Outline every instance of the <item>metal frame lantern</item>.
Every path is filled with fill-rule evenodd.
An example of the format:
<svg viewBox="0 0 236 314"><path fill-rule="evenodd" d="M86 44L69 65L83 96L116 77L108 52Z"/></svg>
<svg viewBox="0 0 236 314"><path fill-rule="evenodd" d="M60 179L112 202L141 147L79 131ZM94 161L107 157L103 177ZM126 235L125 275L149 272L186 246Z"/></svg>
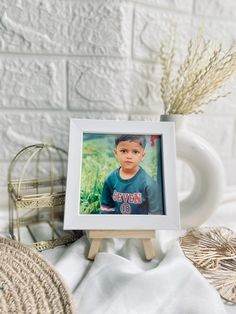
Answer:
<svg viewBox="0 0 236 314"><path fill-rule="evenodd" d="M16 240L33 246L36 250L40 251L64 244L72 242L80 237L81 233L71 231L67 232L63 231L63 222L66 184L65 169L65 162L67 159L67 153L62 149L50 144L34 144L26 147L19 151L10 163L8 174L9 213L9 231L12 238ZM23 236L27 234L26 242Z"/></svg>

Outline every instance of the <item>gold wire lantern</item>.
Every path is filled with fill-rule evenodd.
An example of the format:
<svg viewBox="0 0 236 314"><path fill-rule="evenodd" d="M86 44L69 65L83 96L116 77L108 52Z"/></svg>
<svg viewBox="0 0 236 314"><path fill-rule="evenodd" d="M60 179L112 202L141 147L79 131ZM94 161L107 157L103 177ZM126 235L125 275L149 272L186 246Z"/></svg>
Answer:
<svg viewBox="0 0 236 314"><path fill-rule="evenodd" d="M67 232L63 231L63 223L65 196L66 181L65 172L65 162L67 159L67 153L62 149L50 144L34 144L26 147L17 153L11 162L9 167L8 176L9 210L9 231L12 238L18 241L30 245L39 251L55 247L56 246L73 242L81 236L81 232L77 232L71 231Z"/></svg>

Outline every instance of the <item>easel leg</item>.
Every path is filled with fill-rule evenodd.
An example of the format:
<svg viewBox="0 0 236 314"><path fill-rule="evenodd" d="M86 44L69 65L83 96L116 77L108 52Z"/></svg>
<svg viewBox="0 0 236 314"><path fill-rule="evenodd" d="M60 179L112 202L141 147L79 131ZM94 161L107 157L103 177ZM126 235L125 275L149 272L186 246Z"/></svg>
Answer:
<svg viewBox="0 0 236 314"><path fill-rule="evenodd" d="M147 260L150 260L154 258L155 254L155 252L151 239L142 239L143 244L144 248L145 256Z"/></svg>
<svg viewBox="0 0 236 314"><path fill-rule="evenodd" d="M155 238L155 230L89 230L88 233L88 238L89 238L91 242L89 251L88 255L88 259L93 260L95 259L96 254L97 254L101 244L102 239L115 238L127 238L142 239L145 255L146 259L149 260L153 259L155 256L155 252L151 238Z"/></svg>
<svg viewBox="0 0 236 314"><path fill-rule="evenodd" d="M101 241L103 239L92 239L88 255L88 259L93 260L95 259L96 254L97 254L100 247Z"/></svg>

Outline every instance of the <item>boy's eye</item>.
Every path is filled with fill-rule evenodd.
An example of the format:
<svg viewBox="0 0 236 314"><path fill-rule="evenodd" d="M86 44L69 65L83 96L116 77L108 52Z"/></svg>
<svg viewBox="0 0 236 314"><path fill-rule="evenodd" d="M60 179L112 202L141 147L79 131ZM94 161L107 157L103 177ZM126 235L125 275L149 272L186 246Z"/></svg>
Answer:
<svg viewBox="0 0 236 314"><path fill-rule="evenodd" d="M134 152L133 150L133 154L139 154L140 152L135 150Z"/></svg>
<svg viewBox="0 0 236 314"><path fill-rule="evenodd" d="M125 153L127 151L125 149L121 149L120 151L121 153Z"/></svg>

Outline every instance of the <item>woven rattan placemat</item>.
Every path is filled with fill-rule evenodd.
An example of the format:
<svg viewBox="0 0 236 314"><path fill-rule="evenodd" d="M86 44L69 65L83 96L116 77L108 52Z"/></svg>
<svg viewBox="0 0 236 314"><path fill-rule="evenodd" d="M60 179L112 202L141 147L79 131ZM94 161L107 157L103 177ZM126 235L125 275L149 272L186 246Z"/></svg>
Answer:
<svg viewBox="0 0 236 314"><path fill-rule="evenodd" d="M41 313L45 314L50 313L62 313L68 314L75 313L71 295L64 285L62 280L55 270L51 267L47 261L36 252L29 248L15 241L4 238L0 238L0 313L15 313L19 314L36 313Z"/></svg>
<svg viewBox="0 0 236 314"><path fill-rule="evenodd" d="M236 304L236 232L225 227L216 226L218 227L209 227L195 228L188 230L184 236L180 238L180 244L185 255L202 274L217 290L223 299L232 304Z"/></svg>

